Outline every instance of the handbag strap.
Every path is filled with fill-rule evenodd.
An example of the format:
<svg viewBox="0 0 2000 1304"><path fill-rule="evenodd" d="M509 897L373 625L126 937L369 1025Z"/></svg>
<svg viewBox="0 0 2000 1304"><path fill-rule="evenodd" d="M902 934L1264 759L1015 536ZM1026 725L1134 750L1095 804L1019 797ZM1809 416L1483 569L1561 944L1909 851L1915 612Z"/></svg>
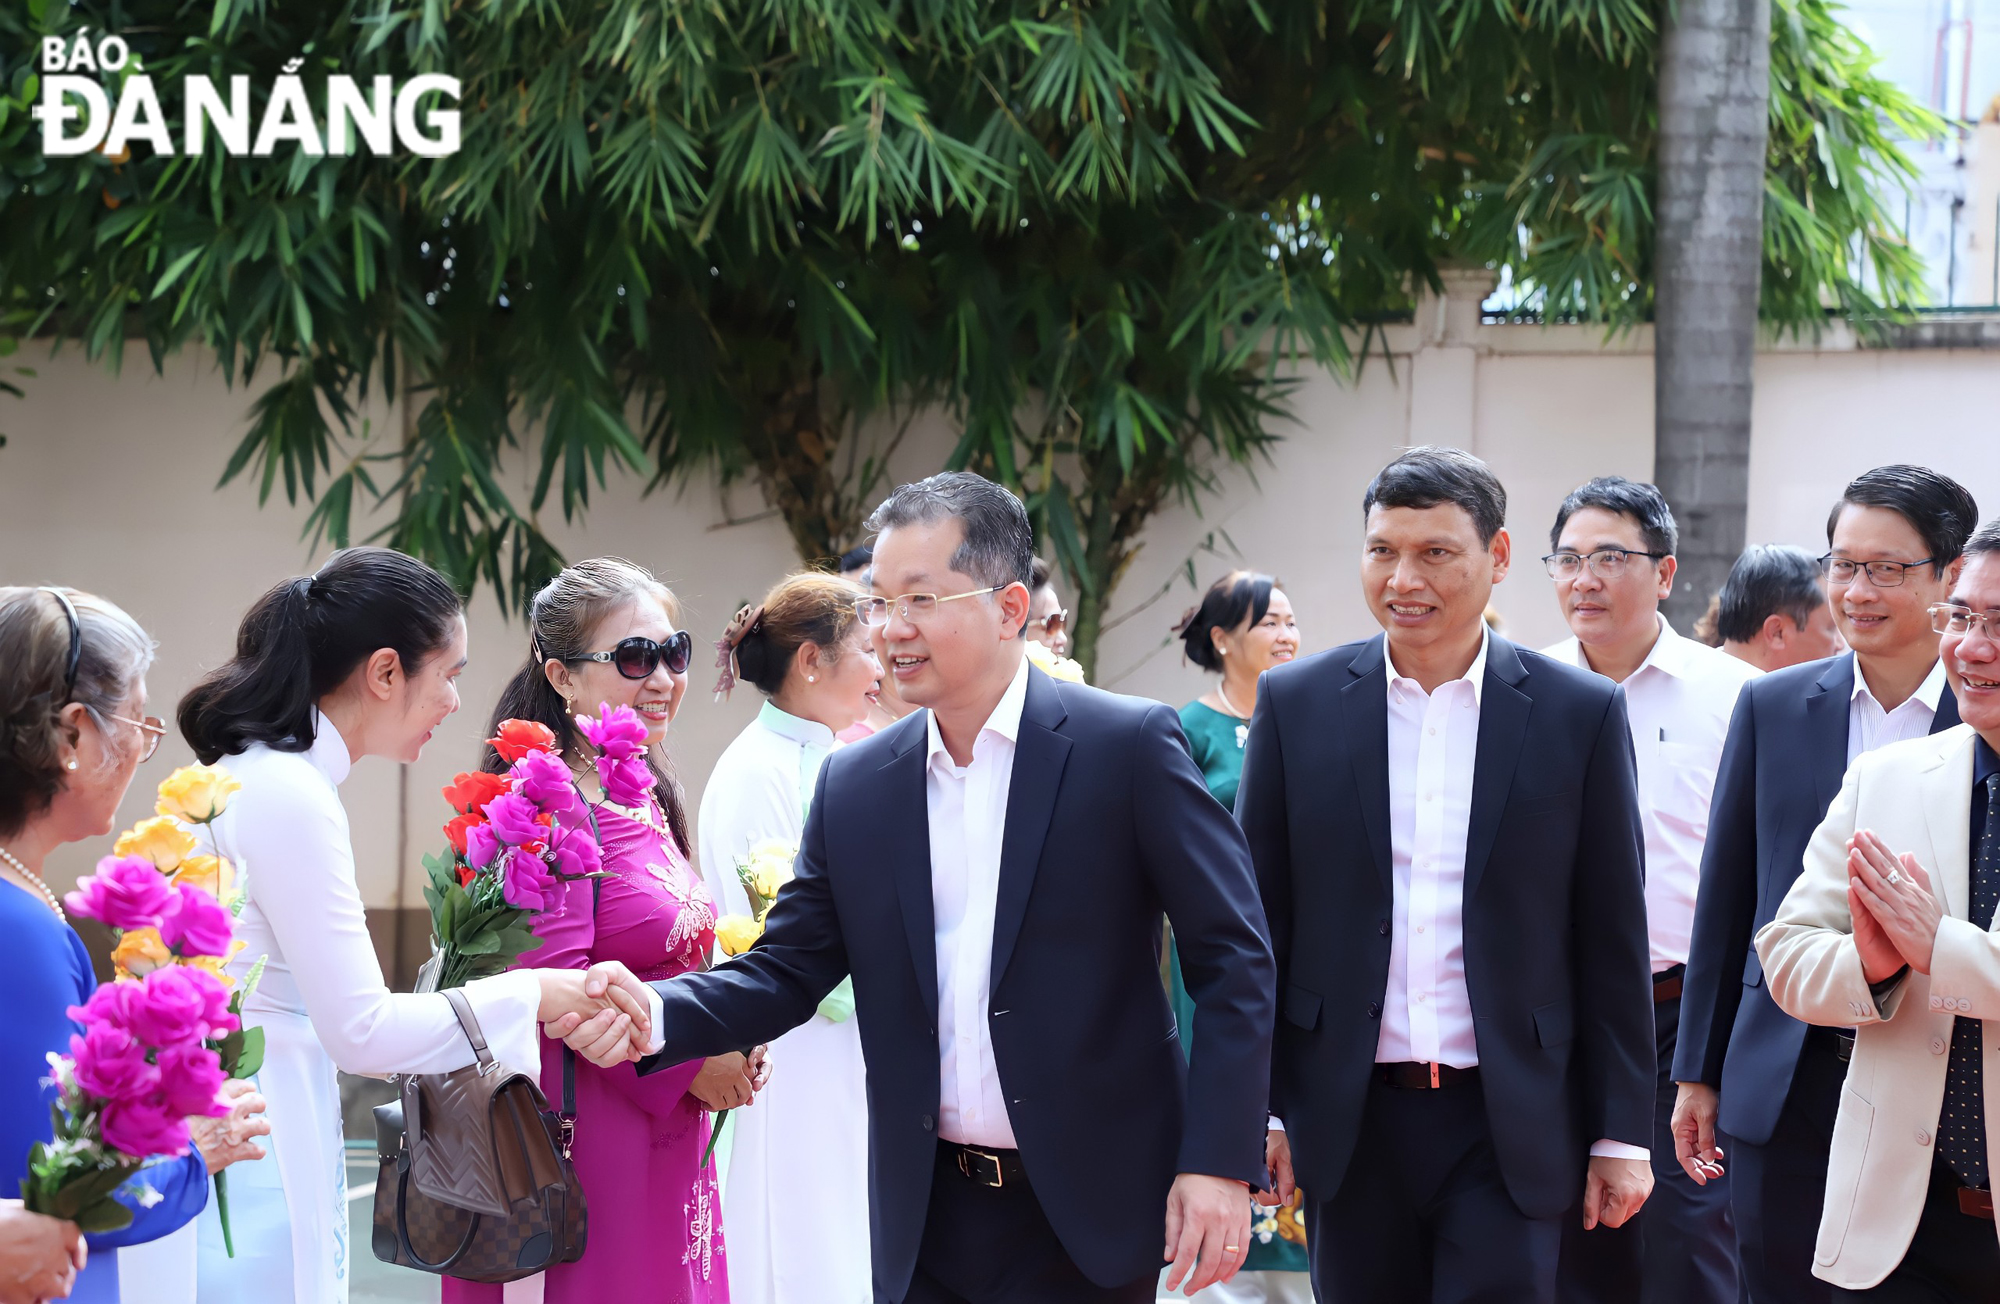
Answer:
<svg viewBox="0 0 2000 1304"><path fill-rule="evenodd" d="M462 989L448 988L443 993L453 1010L474 1051L481 1074L491 1073L498 1065L491 1052L479 1023Z"/></svg>

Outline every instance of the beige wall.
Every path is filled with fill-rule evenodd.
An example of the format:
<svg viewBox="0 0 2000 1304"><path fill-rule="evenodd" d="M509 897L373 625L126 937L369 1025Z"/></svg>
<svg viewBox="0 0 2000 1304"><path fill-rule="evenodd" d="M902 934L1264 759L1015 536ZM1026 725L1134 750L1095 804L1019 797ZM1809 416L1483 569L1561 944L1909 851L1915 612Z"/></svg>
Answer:
<svg viewBox="0 0 2000 1304"><path fill-rule="evenodd" d="M1195 511L1174 506L1157 519L1114 605L1114 619L1166 587L1155 603L1106 635L1099 676L1106 685L1179 703L1201 691L1201 679L1167 642L1167 629L1196 595L1171 577L1210 532L1227 534L1248 564L1277 572L1289 588L1310 649L1373 632L1355 585L1362 487L1398 447L1419 438L1458 443L1488 459L1511 490L1510 524L1526 562L1495 594L1513 636L1535 646L1565 633L1535 557L1561 495L1592 474L1648 475L1652 461L1650 341L1644 332L1608 341L1595 329L1478 326L1475 284L1390 333L1395 375L1377 354L1350 385L1310 374L1296 395L1297 418L1271 465L1223 473L1224 493ZM252 484L215 489L216 476L242 432L250 394L229 390L203 358L175 358L162 378L137 365L115 379L70 351L39 366L25 402L0 402L0 582L69 583L123 603L160 641L152 708L164 716L194 677L226 656L237 618L257 593L319 560L298 535L305 512L275 500L260 511ZM1984 349L1858 351L1838 332L1816 345L1772 346L1758 357L1750 538L1820 548L1826 505L1856 472L1890 459L1929 463L1965 480L1989 513L2000 513L2000 353ZM754 488L738 487L726 507L712 483L642 499L634 482L616 480L596 498L585 529L555 531L570 556L617 553L649 564L681 593L702 650L735 608L794 564L786 533L775 517L723 525L763 511ZM408 774L408 831L399 831L398 767L366 761L345 786L365 899L377 906L394 902L400 837L410 873L406 906L416 907L417 857L441 843L439 787L473 760L491 702L524 653L523 634L484 592L471 610L473 661L462 681L465 706ZM673 729L672 753L695 801L717 753L755 712L754 693L712 703L710 655L698 650L687 702ZM935 424L912 435L895 468L904 478L934 469L949 449L949 432ZM125 823L146 813L152 783L189 756L171 737L120 812ZM52 866L51 881L66 883L109 847L69 849ZM1205 552L1196 558L1203 585L1234 562ZM399 429L399 413L376 409L375 430Z"/></svg>

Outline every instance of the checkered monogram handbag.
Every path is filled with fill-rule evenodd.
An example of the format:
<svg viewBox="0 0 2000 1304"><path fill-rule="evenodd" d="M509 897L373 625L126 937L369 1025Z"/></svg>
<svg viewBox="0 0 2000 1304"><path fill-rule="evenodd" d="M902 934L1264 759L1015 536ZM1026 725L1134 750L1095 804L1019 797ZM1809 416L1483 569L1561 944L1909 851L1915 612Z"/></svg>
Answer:
<svg viewBox="0 0 2000 1304"><path fill-rule="evenodd" d="M423 1271L476 1282L507 1282L583 1257L588 1209L570 1155L575 1115L575 1056L565 1048L563 1112L553 1113L533 1076L501 1065L491 1053L463 991L444 991L476 1054L476 1064L448 1073L403 1076L399 1100L375 1108L380 1166L374 1201L372 1247L377 1259Z"/></svg>

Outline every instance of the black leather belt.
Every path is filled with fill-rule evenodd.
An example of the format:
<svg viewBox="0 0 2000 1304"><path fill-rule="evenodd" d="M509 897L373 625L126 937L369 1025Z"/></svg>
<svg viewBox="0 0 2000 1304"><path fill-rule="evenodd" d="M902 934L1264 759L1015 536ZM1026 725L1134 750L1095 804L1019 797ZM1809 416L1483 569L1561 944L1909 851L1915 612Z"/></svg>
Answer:
<svg viewBox="0 0 2000 1304"><path fill-rule="evenodd" d="M1819 1044L1822 1048L1831 1052L1843 1063L1851 1062L1855 1041L1855 1033L1850 1030L1821 1027L1809 1028L1808 1040Z"/></svg>
<svg viewBox="0 0 2000 1304"><path fill-rule="evenodd" d="M981 1148L942 1140L941 1148L951 1159L961 1175L984 1186L1000 1188L1012 1183L1026 1184L1026 1173L1017 1150Z"/></svg>
<svg viewBox="0 0 2000 1304"><path fill-rule="evenodd" d="M1677 964L1653 975L1653 1001L1657 1004L1679 999L1683 993L1685 970L1685 964Z"/></svg>
<svg viewBox="0 0 2000 1304"><path fill-rule="evenodd" d="M1375 1076L1383 1083L1397 1088L1429 1090L1453 1086L1478 1078L1478 1067L1460 1068L1429 1062L1401 1062L1397 1063L1376 1063Z"/></svg>

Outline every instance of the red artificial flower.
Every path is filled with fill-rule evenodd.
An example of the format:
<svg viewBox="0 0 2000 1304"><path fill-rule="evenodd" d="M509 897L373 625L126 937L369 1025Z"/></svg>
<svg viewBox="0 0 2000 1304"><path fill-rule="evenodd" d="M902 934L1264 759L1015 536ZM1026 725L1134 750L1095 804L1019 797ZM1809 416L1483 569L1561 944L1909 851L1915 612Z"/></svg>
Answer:
<svg viewBox="0 0 2000 1304"><path fill-rule="evenodd" d="M454 850L462 857L467 854L467 834L470 828L487 823L485 816L476 812L458 815L444 827L444 832Z"/></svg>
<svg viewBox="0 0 2000 1304"><path fill-rule="evenodd" d="M509 766L531 752L553 752L555 748L555 736L549 728L537 722L510 718L499 725L496 737L486 740Z"/></svg>
<svg viewBox="0 0 2000 1304"><path fill-rule="evenodd" d="M463 815L481 811L489 801L508 790L508 781L505 775L475 772L458 774L450 785L442 789L442 794L455 812Z"/></svg>
<svg viewBox="0 0 2000 1304"><path fill-rule="evenodd" d="M472 881L476 876L476 872L468 865L462 863L457 866L457 877L461 887L469 887Z"/></svg>

